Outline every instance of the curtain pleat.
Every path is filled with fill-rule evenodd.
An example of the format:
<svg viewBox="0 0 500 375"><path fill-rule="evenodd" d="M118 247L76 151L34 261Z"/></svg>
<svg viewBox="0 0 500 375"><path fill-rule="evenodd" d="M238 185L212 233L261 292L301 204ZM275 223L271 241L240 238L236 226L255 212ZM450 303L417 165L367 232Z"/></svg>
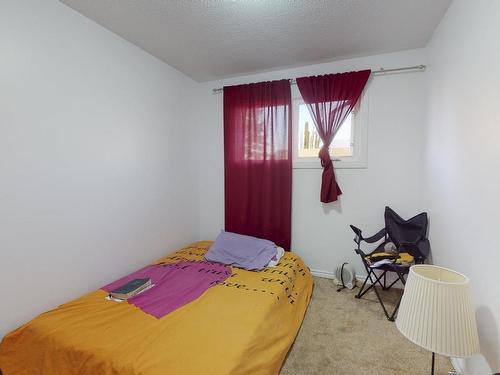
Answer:
<svg viewBox="0 0 500 375"><path fill-rule="evenodd" d="M291 97L290 82L286 80L224 87L224 146L225 188L225 230L233 232L268 239L287 250L290 250L291 231L292 158L291 153Z"/></svg>
<svg viewBox="0 0 500 375"><path fill-rule="evenodd" d="M333 164L330 155L329 148L337 132L356 104L363 90L370 75L370 70L342 73L319 76L301 77L296 80L299 90L304 101L307 105L317 131L323 143L319 156L323 168L320 200L324 203L334 202L342 192L336 180Z"/></svg>

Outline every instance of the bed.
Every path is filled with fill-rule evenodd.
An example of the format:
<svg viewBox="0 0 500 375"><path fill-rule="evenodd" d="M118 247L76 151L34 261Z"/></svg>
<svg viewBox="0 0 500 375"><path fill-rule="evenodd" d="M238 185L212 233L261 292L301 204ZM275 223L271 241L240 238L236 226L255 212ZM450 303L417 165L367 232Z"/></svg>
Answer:
<svg viewBox="0 0 500 375"><path fill-rule="evenodd" d="M287 353L291 346L300 327L312 294L313 282L310 272L298 255L288 251L276 267L253 272L231 267L231 277L205 291L199 298L173 311L159 319L126 302L118 303L106 299L107 293L100 289L44 313L7 335L0 344L0 367L4 375L38 374L139 375L266 374L278 374ZM203 241L192 244L158 260L155 264L169 264L184 261L201 261L212 242Z"/></svg>

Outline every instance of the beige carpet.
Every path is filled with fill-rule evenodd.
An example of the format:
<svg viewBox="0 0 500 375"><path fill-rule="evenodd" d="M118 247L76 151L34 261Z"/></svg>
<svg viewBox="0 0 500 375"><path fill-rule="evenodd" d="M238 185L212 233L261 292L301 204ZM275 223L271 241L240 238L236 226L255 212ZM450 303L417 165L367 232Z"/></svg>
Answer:
<svg viewBox="0 0 500 375"><path fill-rule="evenodd" d="M394 323L386 319L373 291L368 292L362 299L353 298L358 289L350 290L346 289L338 293L332 280L321 278L315 278L315 286L311 303L299 333L280 374L285 375L342 374L357 375L361 374L380 375L407 374L417 375L430 374L431 354L412 343L400 334ZM436 375L447 374L452 368L448 359L440 356L436 356ZM399 290L381 292L384 300L395 302Z"/></svg>

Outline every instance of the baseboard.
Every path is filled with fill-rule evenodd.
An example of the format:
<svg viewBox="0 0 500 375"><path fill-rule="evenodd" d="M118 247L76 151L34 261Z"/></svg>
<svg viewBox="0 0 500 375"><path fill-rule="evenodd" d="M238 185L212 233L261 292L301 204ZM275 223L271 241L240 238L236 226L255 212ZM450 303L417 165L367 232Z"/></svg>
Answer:
<svg viewBox="0 0 500 375"><path fill-rule="evenodd" d="M335 279L335 275L334 272L332 272L320 270L311 269L311 274L316 277L331 279ZM365 279L366 276L360 275L356 275L357 284L362 283Z"/></svg>
<svg viewBox="0 0 500 375"><path fill-rule="evenodd" d="M334 279L334 273L332 272L311 269L311 274L316 277L331 279Z"/></svg>
<svg viewBox="0 0 500 375"><path fill-rule="evenodd" d="M464 372L463 366L462 365L462 361L457 358L450 358L450 361L454 370L457 374L465 375Z"/></svg>
<svg viewBox="0 0 500 375"><path fill-rule="evenodd" d="M483 356L479 354L472 357L466 358L450 358L450 361L456 373L462 375L488 375L492 374L492 371L486 360Z"/></svg>
<svg viewBox="0 0 500 375"><path fill-rule="evenodd" d="M327 271L314 269L311 269L311 274L316 277L331 279L335 279L335 275L334 272ZM360 274L362 275L356 274L356 285L361 286L365 280L366 276L367 275ZM399 282L394 285L394 288L401 289L403 289L403 285ZM392 283L393 278L388 278L388 285L391 281ZM371 285L371 283L368 279L367 285Z"/></svg>

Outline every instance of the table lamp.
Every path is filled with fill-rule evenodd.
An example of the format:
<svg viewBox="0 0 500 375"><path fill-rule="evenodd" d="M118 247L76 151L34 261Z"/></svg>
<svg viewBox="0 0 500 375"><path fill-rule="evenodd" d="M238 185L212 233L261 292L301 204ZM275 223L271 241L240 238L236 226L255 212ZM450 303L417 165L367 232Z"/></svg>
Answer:
<svg viewBox="0 0 500 375"><path fill-rule="evenodd" d="M397 328L405 337L414 343L432 352L432 367L431 374L434 375L435 353L450 357L468 357L479 353L479 343L474 310L469 289L469 280L466 276L446 268L430 265L414 265L410 269L396 321Z"/></svg>

